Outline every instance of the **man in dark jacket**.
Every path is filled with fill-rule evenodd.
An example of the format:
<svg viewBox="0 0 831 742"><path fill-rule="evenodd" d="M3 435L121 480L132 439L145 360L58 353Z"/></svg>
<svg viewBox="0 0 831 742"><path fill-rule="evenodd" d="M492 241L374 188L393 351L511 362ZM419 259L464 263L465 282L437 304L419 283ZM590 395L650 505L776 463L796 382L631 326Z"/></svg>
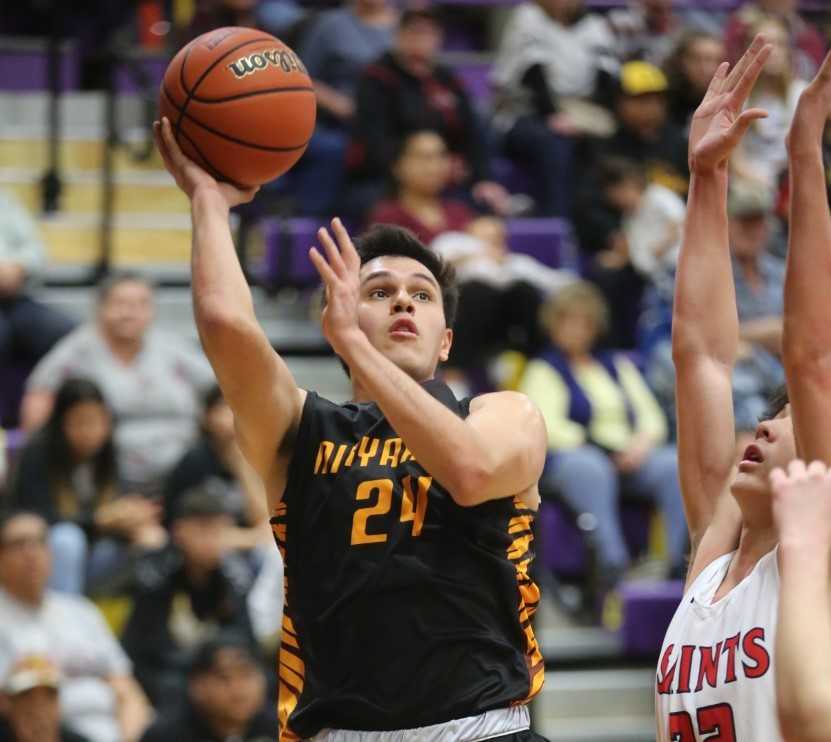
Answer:
<svg viewBox="0 0 831 742"><path fill-rule="evenodd" d="M438 63L437 56L441 48L443 33L437 16L432 9L406 10L402 15L393 48L365 69L357 88L356 107L347 159L351 182L349 191L351 212L364 212L383 194L389 169L400 141L406 134L421 130L431 130L440 133L447 143L453 159L455 185L470 192L475 199L498 211L507 209L508 194L503 187L489 180L488 146L483 122L479 120L461 82L452 71Z"/></svg>

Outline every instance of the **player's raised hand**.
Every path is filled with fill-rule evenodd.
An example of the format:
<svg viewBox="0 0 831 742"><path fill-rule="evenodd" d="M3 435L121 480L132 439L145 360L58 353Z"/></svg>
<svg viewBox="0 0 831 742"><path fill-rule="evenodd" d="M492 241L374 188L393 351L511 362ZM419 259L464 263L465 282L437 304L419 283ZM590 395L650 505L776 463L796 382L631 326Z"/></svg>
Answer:
<svg viewBox="0 0 831 742"><path fill-rule="evenodd" d="M780 542L787 545L826 550L831 554L831 473L824 463L816 461L807 466L802 460L790 462L787 473L782 469L775 469L770 476L773 493L773 514Z"/></svg>
<svg viewBox="0 0 831 742"><path fill-rule="evenodd" d="M322 314L322 327L324 335L336 352L343 357L345 349L360 329L358 323L358 311L360 299L360 258L347 231L339 219L335 217L330 224L336 240L325 227L319 228L318 237L325 252L325 258L315 246L310 249L309 256L324 284L326 295L326 305Z"/></svg>
<svg viewBox="0 0 831 742"><path fill-rule="evenodd" d="M792 158L806 153L821 156L821 150L823 134L826 123L831 115L831 53L829 53L816 76L801 94L791 125L787 140L789 152Z"/></svg>
<svg viewBox="0 0 831 742"><path fill-rule="evenodd" d="M767 112L759 108L742 110L772 50L772 46L759 34L731 71L727 62L719 66L702 101L692 119L689 138L689 162L691 173L711 172L726 164L732 152L753 121L767 116Z"/></svg>
<svg viewBox="0 0 831 742"><path fill-rule="evenodd" d="M163 117L162 122L154 121L154 138L167 170L174 178L178 186L191 199L199 188L206 188L214 190L222 196L229 208L250 201L259 189L257 188L243 189L229 183L219 182L205 170L184 154L176 141L169 119Z"/></svg>

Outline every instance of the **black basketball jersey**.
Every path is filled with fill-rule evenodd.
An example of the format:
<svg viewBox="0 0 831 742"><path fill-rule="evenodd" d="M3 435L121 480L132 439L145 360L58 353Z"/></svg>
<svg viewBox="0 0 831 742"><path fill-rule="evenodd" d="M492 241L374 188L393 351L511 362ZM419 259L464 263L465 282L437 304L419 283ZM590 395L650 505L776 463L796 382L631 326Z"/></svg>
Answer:
<svg viewBox="0 0 831 742"><path fill-rule="evenodd" d="M279 665L279 713L282 741L308 737L325 728L389 731L426 726L527 702L541 689L544 673L543 660L530 622L540 595L530 576L533 512L518 499L508 497L468 508L462 507L421 467L375 403L337 405L309 392L304 406L284 497L271 524L285 564L285 602ZM458 402L444 383L429 381L424 388L462 418L468 414L468 401Z"/></svg>

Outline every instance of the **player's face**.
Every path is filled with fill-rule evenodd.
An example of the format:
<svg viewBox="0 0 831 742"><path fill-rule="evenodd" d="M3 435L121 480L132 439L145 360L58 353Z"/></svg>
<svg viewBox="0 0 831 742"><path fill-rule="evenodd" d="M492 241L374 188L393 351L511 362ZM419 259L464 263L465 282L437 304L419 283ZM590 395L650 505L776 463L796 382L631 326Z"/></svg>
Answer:
<svg viewBox="0 0 831 742"><path fill-rule="evenodd" d="M150 287L139 281L124 281L113 286L99 308L99 318L105 334L117 341L126 342L133 342L141 339L153 319L153 299Z"/></svg>
<svg viewBox="0 0 831 742"><path fill-rule="evenodd" d="M762 421L757 427L754 441L744 450L732 487L733 492L740 500L745 495L770 494L769 475L776 468L785 468L796 456L796 446L789 404L773 419Z"/></svg>
<svg viewBox="0 0 831 742"><path fill-rule="evenodd" d="M383 256L368 262L361 268L361 297L359 307L359 325L375 348L413 378L420 382L432 378L439 362L447 360L452 340L452 331L446 327L440 287L428 269L421 263L411 258L400 256Z"/></svg>

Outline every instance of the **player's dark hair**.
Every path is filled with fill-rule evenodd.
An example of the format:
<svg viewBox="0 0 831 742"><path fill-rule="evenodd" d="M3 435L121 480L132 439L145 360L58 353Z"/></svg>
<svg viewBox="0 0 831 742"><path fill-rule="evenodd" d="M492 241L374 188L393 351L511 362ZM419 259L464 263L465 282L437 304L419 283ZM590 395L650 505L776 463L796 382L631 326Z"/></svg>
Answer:
<svg viewBox="0 0 831 742"><path fill-rule="evenodd" d="M418 21L426 20L434 23L440 27L442 23L441 14L437 8L427 5L418 5L411 7L405 8L399 18L398 26L399 30L404 29Z"/></svg>
<svg viewBox="0 0 831 742"><path fill-rule="evenodd" d="M760 419L760 422L773 419L789 404L789 399L788 390L786 384L783 384L772 392L767 401L767 406L764 413Z"/></svg>
<svg viewBox="0 0 831 742"><path fill-rule="evenodd" d="M355 240L355 246L363 265L370 261L382 256L399 256L411 258L422 264L436 280L440 288L446 324L448 328L453 327L458 309L459 291L455 270L452 265L446 262L435 252L427 247L409 230L399 226L384 224L380 224L372 227Z"/></svg>

